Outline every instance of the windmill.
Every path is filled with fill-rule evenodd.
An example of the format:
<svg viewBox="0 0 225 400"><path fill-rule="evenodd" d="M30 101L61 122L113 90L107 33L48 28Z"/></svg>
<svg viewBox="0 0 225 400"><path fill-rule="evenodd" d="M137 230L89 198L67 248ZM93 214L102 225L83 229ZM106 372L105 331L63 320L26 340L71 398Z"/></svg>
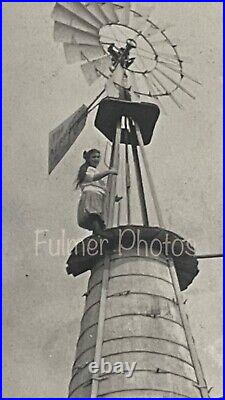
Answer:
<svg viewBox="0 0 225 400"><path fill-rule="evenodd" d="M198 273L198 260L190 244L177 234L166 229L148 161L146 148L150 143L161 110L166 112L166 102L170 101L181 110L183 106L179 99L179 92L194 99L186 82L200 83L184 71L185 58L179 55L177 43L172 41L167 34L168 26L158 26L151 20L152 6L148 16L140 12L140 3L91 3L67 2L56 3L52 15L54 21L54 39L63 44L67 62L80 66L87 82L91 85L99 79L104 87L89 106L84 105L50 134L49 147L49 174L53 170L72 145L84 127L88 114L98 106L95 125L111 145L110 166L119 170L119 174L108 178L107 214L105 218L107 225L104 238L88 236L74 248L68 261L67 273L76 276L90 269L91 273L86 294L86 301L69 390L69 397L210 397L188 321L182 294ZM124 374L111 373L103 374L99 371L91 373L89 367L92 362L100 365L102 358L111 363L137 361L137 366L132 377L127 379ZM151 226L146 199L146 190L143 178L143 168L146 175L158 221L158 227ZM132 224L132 186L138 188L140 212L140 224ZM116 208L115 199L119 179L124 189L124 212L126 223L121 225L121 203ZM131 166L135 171L135 178L131 173Z"/></svg>

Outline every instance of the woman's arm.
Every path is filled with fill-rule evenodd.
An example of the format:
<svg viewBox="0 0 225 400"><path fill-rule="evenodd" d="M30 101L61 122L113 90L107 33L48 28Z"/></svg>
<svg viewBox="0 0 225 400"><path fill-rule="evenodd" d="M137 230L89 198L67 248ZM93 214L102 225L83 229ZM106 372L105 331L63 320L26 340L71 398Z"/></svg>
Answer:
<svg viewBox="0 0 225 400"><path fill-rule="evenodd" d="M100 172L96 174L92 177L87 174L86 174L84 182L88 182L97 181L109 175L117 175L118 173L119 172L115 169L111 168L111 169L103 171L104 172Z"/></svg>
<svg viewBox="0 0 225 400"><path fill-rule="evenodd" d="M117 175L118 173L118 171L117 170L112 168L112 169L107 170L102 172L97 173L93 178L93 181L97 181L109 175Z"/></svg>

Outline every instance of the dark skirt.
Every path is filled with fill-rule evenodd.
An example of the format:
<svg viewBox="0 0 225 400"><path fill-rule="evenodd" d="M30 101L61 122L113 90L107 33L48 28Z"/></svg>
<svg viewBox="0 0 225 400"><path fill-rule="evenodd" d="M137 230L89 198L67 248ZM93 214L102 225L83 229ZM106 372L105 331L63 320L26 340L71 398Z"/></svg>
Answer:
<svg viewBox="0 0 225 400"><path fill-rule="evenodd" d="M97 193L93 191L83 191L78 206L77 217L78 225L84 229L93 230L93 220L98 219L100 224L104 227L105 211L105 194Z"/></svg>

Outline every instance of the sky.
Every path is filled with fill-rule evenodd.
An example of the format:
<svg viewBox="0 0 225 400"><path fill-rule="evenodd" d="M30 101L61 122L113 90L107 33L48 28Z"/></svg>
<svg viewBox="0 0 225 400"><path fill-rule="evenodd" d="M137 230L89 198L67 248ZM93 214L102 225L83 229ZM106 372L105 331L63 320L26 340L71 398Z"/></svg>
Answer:
<svg viewBox="0 0 225 400"><path fill-rule="evenodd" d="M57 250L57 240L64 234L66 239L80 240L88 233L77 226L76 217L78 194L72 190L72 184L82 160L81 153L91 147L105 148L104 138L93 126L94 115L91 116L82 134L52 174L48 177L48 134L83 104L89 104L102 87L102 83L96 83L90 89L79 68L66 64L62 47L53 41L53 22L50 17L54 2L3 2L3 161L4 197L3 202L4 254L3 282L4 300L3 314L4 334L4 388L3 397L14 398L24 397L51 398L67 397L67 392L84 303L82 295L86 289L89 272L74 279L66 274L66 249ZM186 70L202 82L202 86L192 85L196 100L183 97L184 111L177 110L175 106L167 104L168 115L161 115L157 125L152 144L146 149L166 227L186 238L194 241L197 253L220 253L222 249L221 209L222 195L222 28L222 3L160 3L156 2L152 20L172 23L171 36L181 40L182 53L191 58ZM188 299L186 306L199 355L209 387L213 386L211 397L222 396L222 263L220 259L199 261L200 273L183 295ZM39 239L45 242L36 249L37 230L41 231ZM153 226L155 221L152 213Z"/></svg>

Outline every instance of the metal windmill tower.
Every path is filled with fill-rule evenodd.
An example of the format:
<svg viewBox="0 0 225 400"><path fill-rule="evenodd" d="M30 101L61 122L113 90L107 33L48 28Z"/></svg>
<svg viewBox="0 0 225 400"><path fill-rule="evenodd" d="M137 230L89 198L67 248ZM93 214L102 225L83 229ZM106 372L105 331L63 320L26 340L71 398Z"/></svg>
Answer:
<svg viewBox="0 0 225 400"><path fill-rule="evenodd" d="M103 90L88 107L84 105L59 127L50 133L49 174L53 170L83 129L87 116L101 96L106 95L98 104L95 126L112 144L110 166L119 169L119 175L108 177L107 226L104 238L89 236L76 246L69 257L67 272L76 276L90 269L91 273L86 294L86 301L69 390L69 398L82 397L210 397L189 325L182 294L198 273L198 262L193 249L188 242L175 233L166 230L148 162L146 148L150 143L157 120L168 98L178 107L183 108L176 95L180 92L194 98L184 83L188 81L199 83L183 71L184 58L180 58L176 43L170 40L166 32L168 27L157 26L150 17L139 13L140 3L86 3L70 2L56 4L53 12L55 40L63 43L67 61L81 66L84 76L90 85L98 79L104 80ZM91 374L88 365L94 361L99 365L102 358L110 362L138 362L132 377L128 379L124 374L111 373L103 375L99 372ZM143 168L148 182L158 220L158 227L151 226L146 199L146 190L143 178ZM132 187L136 187L139 195L140 221L138 225L132 224ZM116 207L115 200L119 179L124 189L123 201ZM122 206L127 223L121 225ZM131 164L136 174L131 174Z"/></svg>

